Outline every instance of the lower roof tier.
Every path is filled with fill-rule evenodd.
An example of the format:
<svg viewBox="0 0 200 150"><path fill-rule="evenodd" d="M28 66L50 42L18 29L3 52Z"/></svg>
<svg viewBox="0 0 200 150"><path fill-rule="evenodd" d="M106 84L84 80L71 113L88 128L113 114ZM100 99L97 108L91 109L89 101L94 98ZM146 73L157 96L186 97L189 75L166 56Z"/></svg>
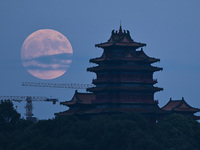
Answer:
<svg viewBox="0 0 200 150"><path fill-rule="evenodd" d="M112 43L106 42L104 43L96 44L95 47L106 48L115 46L116 47L124 47L122 48L127 47L134 47L132 48L136 49L147 45L143 43L134 42L130 43Z"/></svg>
<svg viewBox="0 0 200 150"><path fill-rule="evenodd" d="M155 79L135 79L129 78L131 79L127 78L105 78L103 79L94 79L93 78L92 83L96 85L99 84L108 84L112 83L114 84L118 83L121 84L125 83L126 85L126 83L133 84L153 84L157 83L157 80Z"/></svg>
<svg viewBox="0 0 200 150"><path fill-rule="evenodd" d="M134 92L132 91L143 92L156 92L164 90L162 89L164 88L154 87L134 87L118 86L108 86L104 87L97 87L87 88L87 91L94 92L99 92L104 91L108 92L113 91L130 91Z"/></svg>
<svg viewBox="0 0 200 150"><path fill-rule="evenodd" d="M148 105L128 104L125 105L121 104L115 105L117 104L112 105L114 104L102 105L93 105L93 107L86 109L82 107L81 106L77 108L78 107L74 108L72 105L69 110L55 114L58 115L83 115L101 113L119 113L130 112L145 113L153 113L161 111L157 104L153 103L155 104Z"/></svg>
<svg viewBox="0 0 200 150"><path fill-rule="evenodd" d="M94 63L99 64L103 62L105 63L110 62L130 62L145 63L154 63L160 61L160 59L152 58L148 59L144 58L104 58L98 57L100 58L94 58L89 60L89 62L90 62Z"/></svg>
<svg viewBox="0 0 200 150"><path fill-rule="evenodd" d="M97 66L95 67L87 68L87 71L93 72L104 71L122 71L120 70L127 71L146 71L153 72L163 70L163 69L159 67L149 66Z"/></svg>
<svg viewBox="0 0 200 150"><path fill-rule="evenodd" d="M124 108L108 108L104 109L100 108L93 108L95 109L83 110L82 109L76 110L70 109L66 111L54 114L58 116L67 115L87 115L103 113L127 113L125 112L129 113L131 112L140 113L154 113L158 110L148 110L144 109L140 108L142 109L136 108L138 109Z"/></svg>
<svg viewBox="0 0 200 150"><path fill-rule="evenodd" d="M108 49L105 51L104 52L101 57L97 57L97 58L90 59L90 62L96 63L98 64L104 62L111 62L109 61L118 62L128 62L145 63L152 63L160 61L161 60L153 57L151 57L147 56L142 49L139 51L127 49L126 48L124 49L120 49L120 52L119 49Z"/></svg>
<svg viewBox="0 0 200 150"><path fill-rule="evenodd" d="M147 100L130 100L114 101L110 102L112 101L107 102L109 101L98 101L97 99L93 99L95 100L92 100L90 104L89 103L85 103L83 100L83 102L79 102L73 103L69 101L66 101L59 104L64 105L70 107L75 107L90 108L96 106L94 107L98 106L102 107L112 104L110 105L116 106L120 106L118 105L125 107L123 106L128 107L126 106L131 107L145 107L153 105L158 104L158 101L154 100L153 101L151 100L147 101Z"/></svg>

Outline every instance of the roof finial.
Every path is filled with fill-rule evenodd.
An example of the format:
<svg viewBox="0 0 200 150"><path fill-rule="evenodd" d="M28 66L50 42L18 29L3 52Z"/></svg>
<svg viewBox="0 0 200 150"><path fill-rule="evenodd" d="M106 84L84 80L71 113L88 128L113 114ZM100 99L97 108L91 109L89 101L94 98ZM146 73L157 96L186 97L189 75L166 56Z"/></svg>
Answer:
<svg viewBox="0 0 200 150"><path fill-rule="evenodd" d="M120 24L119 33L121 36L122 32L121 21L120 19Z"/></svg>

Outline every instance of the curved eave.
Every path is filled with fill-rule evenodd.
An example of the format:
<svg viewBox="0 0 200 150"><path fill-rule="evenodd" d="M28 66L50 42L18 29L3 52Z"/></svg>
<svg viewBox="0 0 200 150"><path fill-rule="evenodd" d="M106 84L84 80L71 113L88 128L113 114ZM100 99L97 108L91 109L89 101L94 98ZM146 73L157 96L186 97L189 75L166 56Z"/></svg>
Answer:
<svg viewBox="0 0 200 150"><path fill-rule="evenodd" d="M116 91L120 90L121 92L121 90L130 91L141 91L156 92L164 90L162 89L164 88L152 87L149 88L145 87L125 87L114 86L110 87L96 87L88 88L87 91L94 92L103 91L107 90L105 91L114 91L112 90Z"/></svg>
<svg viewBox="0 0 200 150"><path fill-rule="evenodd" d="M193 110L189 109L185 109L179 110L174 109L170 110L164 110L161 108L163 111L171 113L195 113L200 112L200 110L198 109L191 109Z"/></svg>
<svg viewBox="0 0 200 150"><path fill-rule="evenodd" d="M180 113L178 112L183 113L190 113L188 112L193 113L195 113L200 111L200 109L196 108L193 107L188 104L187 103L182 97L182 100L172 100L170 99L166 105L161 108L162 110L168 112L172 112L177 113L175 112ZM185 106L188 106L184 108L181 107L184 103Z"/></svg>
<svg viewBox="0 0 200 150"><path fill-rule="evenodd" d="M119 43L115 42L117 43L113 42L112 43L110 42L104 42L106 43L95 44L95 47L104 48L116 46L119 47L117 46L122 47L132 47L137 48L142 47L147 45L144 43L130 42L132 43Z"/></svg>
<svg viewBox="0 0 200 150"><path fill-rule="evenodd" d="M131 61L136 62L152 63L159 62L160 60L161 59L151 58L128 58L124 57L126 58L111 58L113 59L98 58L90 59L89 61L90 63L94 63L98 64L102 62L117 61L128 61L133 62Z"/></svg>
<svg viewBox="0 0 200 150"><path fill-rule="evenodd" d="M67 106L69 104L76 104L74 102L66 101L64 102L60 102L60 105L64 105Z"/></svg>
<svg viewBox="0 0 200 150"><path fill-rule="evenodd" d="M85 112L85 114L93 114L106 113L104 114L109 113L109 114L112 113L118 113L131 112L135 112L145 114L149 114L147 115L152 114L156 114L154 113L158 110L151 109L137 108L111 108L113 107L109 108L109 107L107 108L96 108Z"/></svg>
<svg viewBox="0 0 200 150"><path fill-rule="evenodd" d="M194 109L187 109L189 110L185 109L174 110L174 112L184 112L182 113L187 112L196 113L200 111L199 109L198 109L192 108Z"/></svg>
<svg viewBox="0 0 200 150"><path fill-rule="evenodd" d="M159 60L161 59L151 58L120 58L120 60L134 62L138 62L149 63L153 63L161 61Z"/></svg>
<svg viewBox="0 0 200 150"><path fill-rule="evenodd" d="M92 83L96 85L98 84L102 84L109 83L107 84L111 83L115 83L113 84L118 83L123 83L121 84L126 83L127 83L134 84L132 83L146 84L154 84L158 83L158 82L154 80L150 81L136 81L138 80L132 81L118 80L107 80L103 81L99 80L100 81L96 80L92 80L94 81Z"/></svg>
<svg viewBox="0 0 200 150"><path fill-rule="evenodd" d="M120 66L114 67L112 66L108 67L104 67L99 66L95 67L87 68L87 71L94 72L102 71L107 70L107 71L116 70L124 70L139 71L151 71L155 72L156 71L160 71L164 69L157 67L150 66L152 67L145 67L147 68L143 67L118 67Z"/></svg>
<svg viewBox="0 0 200 150"><path fill-rule="evenodd" d="M114 106L121 106L125 107L132 106L132 105L135 106L150 106L154 105L154 108L156 105L156 109L157 107L160 111L160 109L156 103L154 102L156 101L144 101L146 100L142 101L141 100L139 101L130 101L132 102L128 101L130 102L123 101L119 102L120 101L112 102L112 103L106 102L97 103L93 103L94 105L95 106L104 105L108 107L113 105L113 103L116 105ZM128 105L126 106L122 106L124 105ZM130 107L132 108L134 107Z"/></svg>
<svg viewBox="0 0 200 150"><path fill-rule="evenodd" d="M154 58L152 58L148 61L152 63L159 62L160 62L160 59Z"/></svg>
<svg viewBox="0 0 200 150"><path fill-rule="evenodd" d="M93 104L89 103L63 103L65 104L61 104L69 107L74 106L91 106Z"/></svg>

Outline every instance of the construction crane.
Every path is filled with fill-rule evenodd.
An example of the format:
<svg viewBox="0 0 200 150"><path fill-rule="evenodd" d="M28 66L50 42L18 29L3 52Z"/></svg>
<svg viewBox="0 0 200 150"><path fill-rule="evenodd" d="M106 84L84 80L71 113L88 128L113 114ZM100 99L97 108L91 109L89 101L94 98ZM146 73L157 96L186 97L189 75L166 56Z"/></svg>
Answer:
<svg viewBox="0 0 200 150"><path fill-rule="evenodd" d="M59 88L65 88L80 89L86 89L91 87L95 87L94 86L93 84L85 84L69 83L47 83L31 82L22 82L22 86L27 86L40 87L44 87Z"/></svg>
<svg viewBox="0 0 200 150"><path fill-rule="evenodd" d="M33 117L33 107L32 102L35 101L53 102L53 104L57 104L55 103L58 102L58 99L53 98L49 98L41 96L0 96L0 100L8 100L16 102L20 102L19 103L23 101L26 101L25 110L26 108L26 113L25 115L27 120L30 120L35 121L36 119L37 118Z"/></svg>
<svg viewBox="0 0 200 150"><path fill-rule="evenodd" d="M86 89L91 87L95 87L94 86L93 84L85 84L69 83L47 83L31 82L22 82L22 86L26 86L39 87L43 87L58 88L65 88L80 89ZM33 101L29 102L30 101L27 96L27 103L25 107L26 109L26 115L27 117L31 117L32 115L32 102ZM46 99L46 101L52 100L50 99Z"/></svg>

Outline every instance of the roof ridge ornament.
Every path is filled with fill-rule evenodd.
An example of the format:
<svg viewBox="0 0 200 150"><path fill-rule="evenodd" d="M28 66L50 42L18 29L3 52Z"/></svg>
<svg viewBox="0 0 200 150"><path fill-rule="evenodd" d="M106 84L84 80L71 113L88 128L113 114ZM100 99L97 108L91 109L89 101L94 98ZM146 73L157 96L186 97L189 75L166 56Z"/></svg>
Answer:
<svg viewBox="0 0 200 150"><path fill-rule="evenodd" d="M103 43L97 44L96 43L95 47L106 48L115 46L119 47L123 46L127 47L131 47L135 49L145 46L147 45L144 43L136 42L131 38L129 30L122 30L122 26L120 22L120 25L119 30L112 30L111 35L111 36L108 40L108 41Z"/></svg>
<svg viewBox="0 0 200 150"><path fill-rule="evenodd" d="M121 21L120 19L120 23L119 34L120 36L122 34L122 30Z"/></svg>

